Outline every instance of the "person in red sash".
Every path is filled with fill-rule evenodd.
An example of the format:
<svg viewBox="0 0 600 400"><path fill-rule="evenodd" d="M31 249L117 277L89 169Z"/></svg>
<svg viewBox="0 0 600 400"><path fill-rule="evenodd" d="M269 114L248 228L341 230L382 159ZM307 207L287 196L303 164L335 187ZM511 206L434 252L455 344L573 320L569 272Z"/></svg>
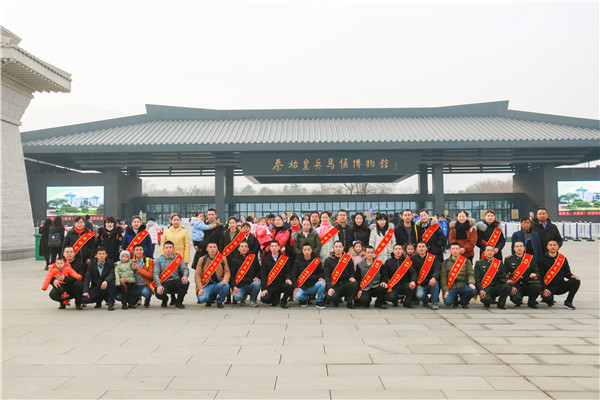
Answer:
<svg viewBox="0 0 600 400"><path fill-rule="evenodd" d="M186 265L183 255L179 255L174 252L175 247L172 241L164 241L163 246L164 254L160 255L154 264L153 277L153 284L156 285L155 293L156 297L162 301L161 307L166 308L168 301L168 294L177 295L175 301L176 308L184 309L183 301L189 287L189 270ZM163 272L168 275L162 279ZM175 262L179 262L179 265L171 265Z"/></svg>
<svg viewBox="0 0 600 400"><path fill-rule="evenodd" d="M369 245L376 249L377 249L382 241L387 238L391 238L379 254L375 257L383 262L390 258L393 251L393 248L396 243L394 233L394 225L388 222L388 216L384 213L376 213L375 224L370 225L371 232L369 240ZM392 232L390 236L386 236L388 232Z"/></svg>
<svg viewBox="0 0 600 400"><path fill-rule="evenodd" d="M413 262L413 266L417 272L417 290L415 295L418 300L422 302L424 307L427 307L430 301L432 310L438 310L439 294L439 283L441 267L441 263L433 256L433 261L430 266L427 263L428 259L427 244L421 240L417 245L417 252L410 258ZM432 298L427 298L429 293ZM430 268L426 271L427 266Z"/></svg>
<svg viewBox="0 0 600 400"><path fill-rule="evenodd" d="M288 257L280 253L280 247L278 241L272 241L269 247L269 251L265 253L262 259L261 274L260 280L261 284L261 302L265 303L269 303L273 306L281 305L284 309L288 308L287 303L288 298L292 295L293 289L291 277L291 270Z"/></svg>
<svg viewBox="0 0 600 400"><path fill-rule="evenodd" d="M108 311L114 310L115 292L115 281L114 266L113 261L107 258L107 252L105 248L99 247L96 252L96 258L90 262L83 280L83 288L82 303L96 303L95 308L101 308L103 299L108 305Z"/></svg>
<svg viewBox="0 0 600 400"><path fill-rule="evenodd" d="M195 278L198 304L206 303L206 307L212 306L213 297L216 297L217 307L224 308L223 304L229 292L230 288L229 282L231 277L229 266L226 258L218 251L218 247L216 243L208 243L206 248L207 254L200 258L196 267ZM205 271L210 272L211 267L214 270L210 276L206 276ZM222 258L220 262L215 265L217 257Z"/></svg>
<svg viewBox="0 0 600 400"><path fill-rule="evenodd" d="M434 217L430 217L429 212L425 209L421 209L419 212L419 220L415 223L418 235L417 241L425 241L428 247L428 252L435 255L437 259L441 264L444 260L443 255L447 240L440 225L438 223L438 219Z"/></svg>
<svg viewBox="0 0 600 400"><path fill-rule="evenodd" d="M560 246L556 239L549 239L547 246L548 252L540 259L540 271L542 279L543 300L550 308L555 304L553 296L568 293L564 305L565 309L575 310L573 303L574 297L578 290L581 283L580 278L572 273L567 258L557 252Z"/></svg>
<svg viewBox="0 0 600 400"><path fill-rule="evenodd" d="M152 244L152 240L149 233L146 229L146 225L142 223L140 216L133 216L131 220L131 226L127 227L124 234L121 247L123 250L127 250L131 243L138 235L145 236L141 242L144 249L144 256L150 258L154 258L154 248Z"/></svg>
<svg viewBox="0 0 600 400"><path fill-rule="evenodd" d="M324 296L326 285L323 275L323 265L314 253L310 244L306 242L302 248L302 255L296 258L292 273L292 282L295 287L293 292L294 300L299 301L300 307L308 307L308 300L310 295L317 295L317 301L316 307L320 309L326 308L324 302ZM298 281L302 274L304 282L300 283ZM305 270L308 276L304 276Z"/></svg>
<svg viewBox="0 0 600 400"><path fill-rule="evenodd" d="M502 250L505 245L505 237L503 231L503 225L496 218L496 214L494 210L490 209L485 211L485 216L484 220L477 222L476 226L478 233L477 246L480 250L480 259L484 259L485 248L488 243L494 245L494 257L502 261Z"/></svg>
<svg viewBox="0 0 600 400"><path fill-rule="evenodd" d="M451 221L449 225L450 230L449 235L449 243L458 242L461 247L461 254L473 262L474 250L477 244L477 240L478 236L476 226L475 228L476 222L474 218L468 218L468 214L465 210L461 210L456 215L456 221Z"/></svg>
<svg viewBox="0 0 600 400"><path fill-rule="evenodd" d="M372 297L375 298L375 307L381 309L386 309L385 299L387 292L387 280L388 282L387 271L383 268L379 268L368 283L361 289L357 292L358 299L364 308L369 308ZM359 263L357 270L359 270L361 275L361 279L363 279L371 269L376 261L380 262L382 266L383 264L380 260L375 259L375 249L370 245L365 247L365 260Z"/></svg>
<svg viewBox="0 0 600 400"><path fill-rule="evenodd" d="M218 245L218 250L222 253L227 246L232 243L237 236L241 232L240 228L238 228L237 223L237 219L234 217L229 217L227 224L227 229L223 233L220 238ZM228 263L231 263L233 256L237 251L237 247L236 249L230 252L226 257Z"/></svg>
<svg viewBox="0 0 600 400"><path fill-rule="evenodd" d="M259 276L260 272L260 266L258 260L258 256L249 252L249 247L247 241L242 241L239 246L232 259L230 266L230 271L231 275L230 284L232 288L234 302L240 302L245 305L245 299L246 295L250 294L250 307L258 307L257 298L261 288L261 284ZM246 257L252 257L251 263ZM243 266L245 271L239 271Z"/></svg>
<svg viewBox="0 0 600 400"><path fill-rule="evenodd" d="M77 216L74 220L74 228L68 231L63 243L63 252L66 247L74 247L78 240L88 234L88 232L92 232L92 236L79 248L81 249L75 251L75 260L81 261L74 267L80 275L85 276L87 266L95 256L96 246L95 239L92 231L85 227L85 222L83 216ZM81 269L77 269L78 266Z"/></svg>
<svg viewBox="0 0 600 400"><path fill-rule="evenodd" d="M333 254L324 261L324 276L326 284L327 299L333 304L333 307L339 307L340 297L345 297L347 304L347 308L354 309L354 298L359 289L360 271L355 268L352 258L349 254L344 253L344 246L342 241L335 241L333 249Z"/></svg>
<svg viewBox="0 0 600 400"><path fill-rule="evenodd" d="M385 262L383 266L387 271L386 273L389 280L387 285L391 287L392 279L397 272L403 267L400 273L405 269L407 264L403 264L406 262L411 264L400 279L393 286L388 292L386 298L387 301L391 302L394 307L398 307L398 296L402 295L404 296L403 307L408 308L413 308L412 303L416 290L417 272L412 266L412 261L407 261L407 257L404 253L402 245L398 243L394 245L392 257Z"/></svg>
<svg viewBox="0 0 600 400"><path fill-rule="evenodd" d="M523 240L518 240L512 244L515 254L506 257L503 264L504 270L504 274L503 281L512 286L510 294L510 298L517 308L521 306L524 296L528 296L528 307L538 309L536 298L541 294L542 287L540 282L541 278L535 258L534 256L526 254L526 248ZM489 250L486 246L486 257ZM523 264L525 256L527 264ZM514 271L518 271L516 276Z"/></svg>
<svg viewBox="0 0 600 400"><path fill-rule="evenodd" d="M121 227L116 225L116 218L109 216L104 219L103 226L98 229L96 240L96 245L99 247L106 247L108 254L108 256L114 263L119 261L119 257L123 238L123 231Z"/></svg>
<svg viewBox="0 0 600 400"><path fill-rule="evenodd" d="M493 298L498 298L497 305L498 309L506 310L506 300L511 291L511 286L503 282L503 278L505 274L505 269L503 263L494 257L494 246L486 246L485 254L486 258L476 261L474 269L477 291L481 301L485 308L489 308Z"/></svg>
<svg viewBox="0 0 600 400"><path fill-rule="evenodd" d="M144 307L148 309L152 295L152 291L149 286L153 279L154 263L154 259L144 256L144 247L140 244L135 245L132 260L132 269L134 270L136 279L136 296L139 298L144 297Z"/></svg>
<svg viewBox="0 0 600 400"><path fill-rule="evenodd" d="M333 227L330 220L331 214L327 211L323 211L320 215L321 224L316 230L317 234L318 234L321 241L321 247L319 252L314 253L324 261L330 255L333 250L333 243L339 239L339 235L336 233L335 235L325 242L324 243L322 238L332 229L338 229Z"/></svg>
<svg viewBox="0 0 600 400"><path fill-rule="evenodd" d="M477 293L475 284L476 282L472 262L460 254L460 244L455 242L450 245L450 257L445 260L442 264L441 271L441 286L443 294L444 304L448 307L453 306L458 298L463 309L469 308L469 302Z"/></svg>

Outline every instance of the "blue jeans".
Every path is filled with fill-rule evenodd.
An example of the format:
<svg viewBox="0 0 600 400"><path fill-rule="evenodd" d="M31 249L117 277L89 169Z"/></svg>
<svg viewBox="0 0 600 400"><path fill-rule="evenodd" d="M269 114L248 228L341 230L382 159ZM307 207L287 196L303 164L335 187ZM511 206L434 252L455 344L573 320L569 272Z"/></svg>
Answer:
<svg viewBox="0 0 600 400"><path fill-rule="evenodd" d="M238 288L239 290L238 294L233 296L233 300L238 302L245 298L247 294L250 294L250 301L257 301L257 297L260 291L261 285L260 281L254 281L250 283Z"/></svg>
<svg viewBox="0 0 600 400"><path fill-rule="evenodd" d="M207 285L204 289L204 296L197 295L198 303L204 303L210 300L212 293L217 291L217 303L223 303L228 293L230 288L229 284L222 285L224 284L221 282L217 283L211 283Z"/></svg>
<svg viewBox="0 0 600 400"><path fill-rule="evenodd" d="M460 288L456 289L448 289L448 296L444 300L444 304L449 307L455 303L457 296L460 296L460 301L461 305L465 305L469 303L470 299L474 297L477 293L476 289L472 289L469 285L465 285Z"/></svg>
<svg viewBox="0 0 600 400"><path fill-rule="evenodd" d="M427 294L431 294L431 299L432 304L438 304L439 300L439 284L437 281L433 287L428 284L425 286L421 286L417 287L416 292L416 298L424 303L428 303Z"/></svg>
<svg viewBox="0 0 600 400"><path fill-rule="evenodd" d="M136 296L145 298L145 300L144 304L149 304L150 300L151 299L153 294L150 288L146 285L136 285Z"/></svg>
<svg viewBox="0 0 600 400"><path fill-rule="evenodd" d="M325 282L319 281L311 287L306 289L299 289L296 295L294 295L294 300L299 301L307 301L308 295L312 295L317 294L317 302L323 302L324 298L325 288L326 287Z"/></svg>

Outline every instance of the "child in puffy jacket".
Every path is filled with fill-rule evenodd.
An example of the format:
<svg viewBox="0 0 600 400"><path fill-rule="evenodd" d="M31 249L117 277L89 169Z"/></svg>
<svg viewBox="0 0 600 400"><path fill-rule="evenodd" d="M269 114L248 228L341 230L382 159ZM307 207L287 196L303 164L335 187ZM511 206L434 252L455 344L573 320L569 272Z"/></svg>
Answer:
<svg viewBox="0 0 600 400"><path fill-rule="evenodd" d="M261 217L258 224L254 225L254 232L259 242L261 250L264 252L266 247L268 247L272 240L272 234L266 223L266 217Z"/></svg>
<svg viewBox="0 0 600 400"><path fill-rule="evenodd" d="M42 290L46 290L50 284L53 284L56 279L59 283L58 287L54 287L59 291L62 301L61 309L62 307L70 304L68 298L71 296L67 292L69 286L77 280L82 280L82 276L75 271L62 255L56 258L56 263L50 265L42 286Z"/></svg>
<svg viewBox="0 0 600 400"><path fill-rule="evenodd" d="M130 253L124 249L120 254L120 261L115 264L115 283L117 288L120 288L120 296L122 304L122 308L125 310L129 308L134 309L136 308L137 299L136 292L136 281L135 272L132 268L132 263L130 259Z"/></svg>

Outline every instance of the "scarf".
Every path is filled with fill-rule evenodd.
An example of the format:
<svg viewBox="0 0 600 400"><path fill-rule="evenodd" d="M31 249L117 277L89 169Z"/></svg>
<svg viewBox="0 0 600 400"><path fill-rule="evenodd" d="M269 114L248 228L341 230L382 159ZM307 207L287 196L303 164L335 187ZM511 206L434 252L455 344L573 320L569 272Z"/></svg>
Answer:
<svg viewBox="0 0 600 400"><path fill-rule="evenodd" d="M454 227L456 234L456 239L467 239L467 232L470 227L470 223L468 219L463 223L462 224L457 220Z"/></svg>
<svg viewBox="0 0 600 400"><path fill-rule="evenodd" d="M332 227L331 223L328 221L324 223L322 221L320 228L319 235L321 239Z"/></svg>
<svg viewBox="0 0 600 400"><path fill-rule="evenodd" d="M74 230L80 235L84 233L86 229L85 227L80 230L78 230L78 229L74 227Z"/></svg>

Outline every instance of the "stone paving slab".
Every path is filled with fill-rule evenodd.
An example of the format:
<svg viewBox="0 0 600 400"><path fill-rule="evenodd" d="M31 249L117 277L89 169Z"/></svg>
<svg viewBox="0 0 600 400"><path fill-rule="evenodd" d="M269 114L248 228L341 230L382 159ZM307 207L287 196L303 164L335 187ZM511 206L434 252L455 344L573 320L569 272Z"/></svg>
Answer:
<svg viewBox="0 0 600 400"><path fill-rule="evenodd" d="M84 310L59 310L39 288L44 276L43 263L32 259L2 263L2 398L77 399L177 399L378 399L425 398L444 399L599 398L599 242L568 243L562 249L583 282L575 300L576 312L561 307L564 296L559 296L557 307L549 308L542 304L538 310L509 306L508 310L484 309L479 302L473 302L468 310L443 308L436 312L424 307L350 310L343 307L333 309L299 308L295 302L286 310L264 306L254 308L230 305L222 309L197 305L192 295L185 298L186 310L161 309L156 298L148 309L106 311L106 306L99 310L88 307Z"/></svg>

